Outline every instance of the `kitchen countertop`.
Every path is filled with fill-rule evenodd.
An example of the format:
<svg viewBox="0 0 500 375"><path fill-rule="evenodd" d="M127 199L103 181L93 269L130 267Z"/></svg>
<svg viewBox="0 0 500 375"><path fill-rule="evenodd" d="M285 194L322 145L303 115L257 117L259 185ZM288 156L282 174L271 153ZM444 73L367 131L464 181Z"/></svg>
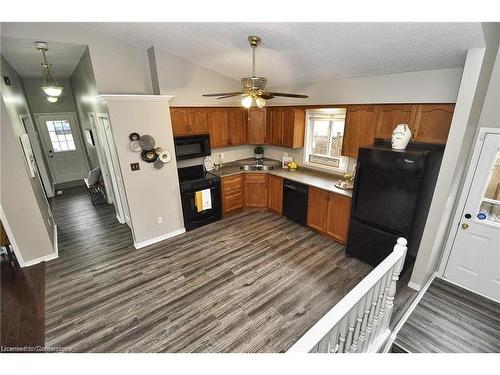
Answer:
<svg viewBox="0 0 500 375"><path fill-rule="evenodd" d="M255 159L244 159L224 164L222 169L210 171L213 174L222 177L246 173L266 173L284 178L311 186L345 196L352 197L352 190L345 190L335 187L334 184L341 176L339 175L324 173L300 166L294 173L281 167L281 162L271 159L264 158L264 165L273 165L275 169L266 171L259 170L255 171L243 171L238 168L242 165L249 164L255 164Z"/></svg>

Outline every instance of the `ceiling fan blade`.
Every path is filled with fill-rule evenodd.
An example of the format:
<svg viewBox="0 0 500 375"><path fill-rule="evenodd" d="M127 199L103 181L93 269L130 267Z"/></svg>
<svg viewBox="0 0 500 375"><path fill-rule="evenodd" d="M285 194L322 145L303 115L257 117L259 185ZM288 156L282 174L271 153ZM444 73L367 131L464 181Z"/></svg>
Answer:
<svg viewBox="0 0 500 375"><path fill-rule="evenodd" d="M274 96L288 97L295 98L308 98L308 95L298 94L285 93L271 92L266 92L262 94L264 94Z"/></svg>
<svg viewBox="0 0 500 375"><path fill-rule="evenodd" d="M233 96L239 95L244 93L242 92L227 92L225 93L220 93L208 94L204 94L201 96L207 97L224 96L230 95Z"/></svg>
<svg viewBox="0 0 500 375"><path fill-rule="evenodd" d="M233 97L243 95L242 93L237 93L235 94L231 94L222 96L217 98L217 99L221 99Z"/></svg>
<svg viewBox="0 0 500 375"><path fill-rule="evenodd" d="M259 96L263 98L263 99L267 99L266 100L274 98L274 96L269 94L270 93L263 93Z"/></svg>

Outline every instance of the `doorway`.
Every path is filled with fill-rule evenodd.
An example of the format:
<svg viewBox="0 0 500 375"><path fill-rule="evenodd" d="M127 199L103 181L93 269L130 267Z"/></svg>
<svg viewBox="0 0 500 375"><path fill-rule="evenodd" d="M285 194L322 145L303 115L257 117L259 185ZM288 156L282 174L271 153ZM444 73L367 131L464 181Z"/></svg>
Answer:
<svg viewBox="0 0 500 375"><path fill-rule="evenodd" d="M77 126L75 115L71 113L56 113L52 114L37 114L36 117L39 127L43 147L47 157L54 180L58 184L73 181L80 180L87 176L88 172L88 165L84 154L82 141Z"/></svg>
<svg viewBox="0 0 500 375"><path fill-rule="evenodd" d="M498 130L494 132L485 132L480 134L475 149L462 195L461 202L460 221L455 233L449 256L444 273L444 278L457 284L496 301L500 301L500 159L500 134Z"/></svg>

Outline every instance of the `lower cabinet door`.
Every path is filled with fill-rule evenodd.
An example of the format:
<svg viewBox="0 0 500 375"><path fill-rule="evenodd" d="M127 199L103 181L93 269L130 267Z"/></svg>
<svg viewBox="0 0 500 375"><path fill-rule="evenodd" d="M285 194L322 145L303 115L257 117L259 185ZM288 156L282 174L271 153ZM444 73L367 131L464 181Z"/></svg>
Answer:
<svg viewBox="0 0 500 375"><path fill-rule="evenodd" d="M339 242L345 244L347 237L349 225L351 206L351 198L332 193L328 193L328 198L326 222L326 234L330 236Z"/></svg>
<svg viewBox="0 0 500 375"><path fill-rule="evenodd" d="M268 203L267 174L254 173L250 174L246 174L244 181L244 206L249 207L266 208Z"/></svg>
<svg viewBox="0 0 500 375"><path fill-rule="evenodd" d="M328 192L324 190L313 187L309 187L308 196L308 205L307 222L307 226L316 230L320 232L325 232L326 228L326 212L327 206Z"/></svg>
<svg viewBox="0 0 500 375"><path fill-rule="evenodd" d="M269 175L268 178L269 183L268 185L269 189L268 196L269 194L268 204L268 208L273 211L281 215L283 211L283 178L277 176Z"/></svg>

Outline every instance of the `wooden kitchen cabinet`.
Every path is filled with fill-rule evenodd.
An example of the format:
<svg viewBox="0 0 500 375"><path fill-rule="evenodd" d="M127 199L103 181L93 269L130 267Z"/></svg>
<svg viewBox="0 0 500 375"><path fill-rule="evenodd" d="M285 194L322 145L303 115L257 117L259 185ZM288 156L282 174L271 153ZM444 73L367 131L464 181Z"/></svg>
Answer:
<svg viewBox="0 0 500 375"><path fill-rule="evenodd" d="M308 202L307 225L311 228L326 234L342 244L346 241L350 217L351 203L351 198L313 187L309 187Z"/></svg>
<svg viewBox="0 0 500 375"><path fill-rule="evenodd" d="M377 124L377 112L378 106L372 105L353 105L347 107L342 150L342 155L357 158L360 147L368 146L374 144L376 126Z"/></svg>
<svg viewBox="0 0 500 375"><path fill-rule="evenodd" d="M173 132L174 136L185 135L208 134L208 127L206 119L206 110L202 107L171 107L170 109Z"/></svg>
<svg viewBox="0 0 500 375"><path fill-rule="evenodd" d="M442 144L446 143L450 127L455 105L453 104L423 104L417 106L417 112L412 131L413 136L412 140L420 142Z"/></svg>
<svg viewBox="0 0 500 375"><path fill-rule="evenodd" d="M282 216L283 208L283 178L278 176L268 175L268 208L278 214Z"/></svg>
<svg viewBox="0 0 500 375"><path fill-rule="evenodd" d="M237 107L232 108L227 108L228 114L228 128L227 132L228 136L227 145L230 146L241 145L246 144L247 140L247 110Z"/></svg>
<svg viewBox="0 0 500 375"><path fill-rule="evenodd" d="M254 145L262 145L267 143L267 134L266 113L266 109L261 109L253 107L249 109L248 115L247 134L247 143Z"/></svg>
<svg viewBox="0 0 500 375"><path fill-rule="evenodd" d="M392 133L398 124L408 124L411 130L414 126L414 122L417 110L417 105L413 105L380 105L378 110L375 138L390 139L392 138Z"/></svg>
<svg viewBox="0 0 500 375"><path fill-rule="evenodd" d="M351 206L351 198L333 193L328 193L328 200L326 222L326 229L325 233L344 245L345 244L347 237L350 218Z"/></svg>
<svg viewBox="0 0 500 375"><path fill-rule="evenodd" d="M221 178L222 192L222 206L224 215L237 211L243 208L244 204L244 174L237 174L239 175L227 176Z"/></svg>
<svg viewBox="0 0 500 375"><path fill-rule="evenodd" d="M224 147L228 145L228 111L224 108L216 107L211 108L207 108L207 115L206 115L210 137L211 148L217 148Z"/></svg>
<svg viewBox="0 0 500 375"><path fill-rule="evenodd" d="M265 173L250 173L244 175L244 206L249 207L266 208L268 203L268 175Z"/></svg>
<svg viewBox="0 0 500 375"><path fill-rule="evenodd" d="M289 107L270 107L267 109L268 127L268 140L270 144L284 147L295 148L299 148L304 146L305 118L305 112L303 108Z"/></svg>
<svg viewBox="0 0 500 375"><path fill-rule="evenodd" d="M326 215L328 199L328 192L324 190L313 187L309 187L308 196L307 226L308 226L320 232L324 233L326 229Z"/></svg>

